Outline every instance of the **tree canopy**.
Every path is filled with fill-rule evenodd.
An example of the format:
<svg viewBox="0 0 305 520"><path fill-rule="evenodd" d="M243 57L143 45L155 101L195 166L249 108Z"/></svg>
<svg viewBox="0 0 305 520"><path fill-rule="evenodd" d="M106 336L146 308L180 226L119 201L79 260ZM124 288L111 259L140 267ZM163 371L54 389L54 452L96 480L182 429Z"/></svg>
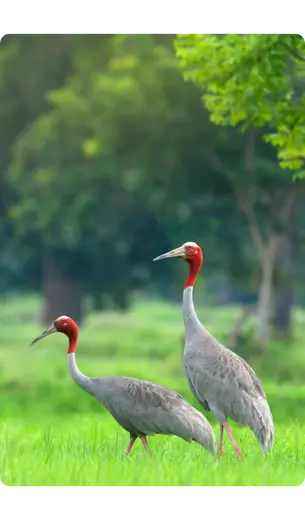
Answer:
<svg viewBox="0 0 305 520"><path fill-rule="evenodd" d="M305 42L301 36L293 35L178 35L176 42L176 52L184 72L185 78L194 82L204 91L203 102L211 114L211 119L215 124L237 126L244 130L252 126L264 127L264 139L276 147L281 167L294 170L301 176L305 174Z"/></svg>
<svg viewBox="0 0 305 520"><path fill-rule="evenodd" d="M197 85L184 80L180 66L190 52L193 62L187 65L187 74L195 74L200 64L205 64L213 42L221 47L228 37L180 36L176 45L185 56L177 59L174 46L175 37L168 35L43 36L13 35L4 38L0 50L1 167L0 176L6 196L0 203L0 220L2 243L0 289L16 288L44 289L46 299L53 286L71 288L71 299L89 299L98 308L110 305L126 308L135 289L143 288L170 297L180 297L182 266L179 262L156 267L150 262L156 254L187 240L194 240L203 245L205 256L204 286L212 299L219 300L219 294L233 293L245 301L254 297L264 284L262 274L268 256L272 261L270 288L275 270L276 254L298 211L299 200L289 170L279 167L274 148L260 138L270 130L267 124L256 130L251 97L244 104L252 119L247 116L234 129L223 123L231 119L230 97L224 96L226 111L221 111L222 125L216 125L209 120L209 110L203 105ZM223 67L228 70L230 58L223 47ZM238 46L231 50L240 66L242 62ZM218 78L217 68L210 55L211 69ZM205 41L204 54L195 47ZM246 79L249 74L244 63L242 75ZM292 78L297 64L292 59ZM56 296L54 305L65 298ZM298 71L297 82L303 81Z"/></svg>

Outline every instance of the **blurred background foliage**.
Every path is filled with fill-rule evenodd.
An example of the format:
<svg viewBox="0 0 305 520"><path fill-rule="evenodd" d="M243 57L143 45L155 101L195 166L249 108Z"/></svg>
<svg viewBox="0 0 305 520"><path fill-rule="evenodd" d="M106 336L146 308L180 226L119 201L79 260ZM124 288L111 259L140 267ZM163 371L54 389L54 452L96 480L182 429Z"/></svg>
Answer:
<svg viewBox="0 0 305 520"><path fill-rule="evenodd" d="M2 364L9 370L9 360L5 361L11 340L18 349L28 329L36 335L37 321L48 322L63 314L71 315L90 334L90 324L100 322L104 356L120 356L116 371L129 372L127 357L143 360L127 374L149 378L139 367L149 367L153 358L167 359L169 384L180 373L183 331L179 308L186 268L182 261L154 264L152 258L191 239L203 247L205 263L196 288L195 301L214 316L214 334L255 364L269 380L300 383L305 373L302 339L305 271L304 266L305 193L302 172L304 167L305 119L304 107L305 57L304 40L294 35L6 35L0 43L0 179L3 196L0 201L1 256L0 267ZM130 322L136 326L135 316L147 323L146 331L132 332ZM113 318L103 339L103 327L109 313ZM168 331L162 314L175 324ZM115 329L117 339L109 336L111 327ZM18 384L9 391L17 392Z"/></svg>

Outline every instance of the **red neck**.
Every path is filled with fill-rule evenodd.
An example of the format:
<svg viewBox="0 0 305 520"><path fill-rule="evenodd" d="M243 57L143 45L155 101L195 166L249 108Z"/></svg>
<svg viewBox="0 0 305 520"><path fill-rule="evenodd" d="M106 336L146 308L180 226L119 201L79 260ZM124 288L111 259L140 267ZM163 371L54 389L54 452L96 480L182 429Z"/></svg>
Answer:
<svg viewBox="0 0 305 520"><path fill-rule="evenodd" d="M198 255L198 256L187 259L187 261L189 265L189 273L187 279L183 288L192 287L194 284L197 276L201 268L203 261L202 254Z"/></svg>
<svg viewBox="0 0 305 520"><path fill-rule="evenodd" d="M68 337L69 337L69 343L68 354L73 353L75 353L77 345L78 335L78 331L76 330L72 332L71 332Z"/></svg>

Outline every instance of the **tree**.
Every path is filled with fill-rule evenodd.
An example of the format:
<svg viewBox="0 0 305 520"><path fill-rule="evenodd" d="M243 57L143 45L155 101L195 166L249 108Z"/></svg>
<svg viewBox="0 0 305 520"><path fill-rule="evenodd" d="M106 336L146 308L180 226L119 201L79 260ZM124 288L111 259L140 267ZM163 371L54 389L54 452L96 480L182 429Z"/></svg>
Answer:
<svg viewBox="0 0 305 520"><path fill-rule="evenodd" d="M172 247L175 242L194 235L206 244L211 240L209 263L216 269L221 267L214 245L215 240L221 240L223 249L228 245L228 261L236 257L240 236L235 233L234 242L227 241L228 232L223 233L221 222L232 214L231 188L225 178L209 174L202 142L212 143L214 127L200 113L201 104L194 87L184 82L173 52L171 36L130 35L95 38L90 48L90 39L66 41L70 59L67 74L62 74L60 87L50 89L46 83L40 109L31 113L31 123L18 130L11 152L12 157L8 186L15 194L9 206L9 214L14 230L14 257L20 259L24 281L37 288L37 280L43 273L46 279L43 284L47 294L51 274L54 286L65 275L81 286L71 290L71 304L74 309L76 294L91 294L95 307L102 307L111 300L121 307L127 307L130 290L148 280L151 259L159 248ZM168 269L164 292L174 294L170 287L175 277L176 266ZM44 316L55 315L56 298L49 297ZM38 93L30 90L15 110L21 110L24 104L31 104L31 96ZM14 83L27 81L16 66ZM166 269L154 278L159 288ZM22 64L22 46L19 50ZM30 74L39 75L35 69ZM42 40L39 47L45 49Z"/></svg>
<svg viewBox="0 0 305 520"><path fill-rule="evenodd" d="M169 249L184 241L191 239L203 244L205 255L204 279L208 291L216 301L220 286L227 285L243 292L252 290L256 260L246 224L234 198L235 193L245 194L245 167L253 169L256 189L255 210L263 231L267 219L270 224L270 203L273 199L276 164L268 146L255 137L254 154L251 150L252 135L248 134L241 137L237 131L212 124L193 84L183 80L178 61L173 52L173 36L145 35L73 36L64 38L57 54L50 56L51 37L34 36L10 37L5 52L18 43L18 60L11 69L7 69L0 96L17 85L16 93L6 105L5 120L8 126L12 116L14 123L6 151L9 165L6 186L10 191L5 213L12 241L0 257L5 266L16 264L15 280L19 287L43 288L45 297L44 319L68 312L81 317L84 298L88 296L95 309L114 306L124 309L128 307L132 290L148 286L166 297L181 299L181 287L176 274L183 266L179 262L157 269L150 261L161 250ZM16 125L18 112L27 115ZM61 285L55 296L52 288ZM22 85L29 85L24 96ZM281 190L287 182L283 176ZM48 55L53 66L48 67Z"/></svg>
<svg viewBox="0 0 305 520"><path fill-rule="evenodd" d="M98 293L110 294L117 306L126 307L128 294L141 277L139 273L144 259L139 253L137 237L150 234L151 259L154 255L151 244L161 245L160 215L177 216L177 200L186 190L182 182L186 170L198 168L189 150L193 142L200 148L201 117L197 128L191 123L200 106L195 91L182 81L178 65L171 47L172 37L160 38L148 36L113 36L107 43L104 57L102 45L90 54L90 61L84 60L84 49L79 44L73 54L72 71L61 87L47 92L48 110L43 110L16 141L13 149L9 184L16 192L16 200L10 206L10 215L21 249L31 238L43 264L51 265L53 269L41 269L45 273L58 273L56 279L65 276L80 284L83 291L93 295L97 306L103 305ZM52 304L44 315L56 312ZM82 291L74 289L72 299ZM47 280L43 287L51 287Z"/></svg>
<svg viewBox="0 0 305 520"><path fill-rule="evenodd" d="M16 243L15 236L16 229L7 215L9 207L18 203L19 196L8 172L13 144L28 130L41 113L45 111L48 105L45 92L61 86L64 80L73 70L75 54L90 53L90 46L100 51L103 46L104 54L100 53L100 62L107 54L107 41L111 32L105 31L101 33L77 31L20 31L11 33L6 37L1 36L0 45L0 82L2 95L1 112L1 126L2 134L0 160L0 183L5 196L0 199L0 226L4 230L1 245L2 249L1 260L4 265L4 277L7 283L16 283L20 287L36 289L40 286L39 278L42 271L41 244L40 238L29 223L28 231L25 242ZM75 290L69 299L73 304ZM38 253L33 256L33 247Z"/></svg>
<svg viewBox="0 0 305 520"><path fill-rule="evenodd" d="M268 168L267 164L259 164L256 158L257 140L260 135L267 141L277 147L280 167L300 170L304 163L305 141L305 96L301 88L304 81L304 59L305 45L301 37L286 35L282 36L264 35L178 35L176 42L176 51L186 79L192 81L204 91L203 100L211 115L211 119L215 124L236 126L247 134L244 152L244 177L240 178L230 164L225 162L212 150L209 155L211 161L219 171L227 172L233 184L239 206L247 218L252 239L257 251L261 271L258 309L259 325L258 336L265 345L270 337L272 319L275 324L286 321L285 334L289 334L289 318L291 305L279 305L281 291L274 292L274 276L277 263L277 285L285 277L287 287L287 277L281 275L281 251L285 242L289 250L289 233L294 216L297 188L292 185L288 187L285 169L282 174L274 168L270 175L261 174L257 169ZM277 299L276 312L274 317L273 312L274 297ZM282 309L286 308L286 315L283 321ZM267 225L266 230L266 210L268 206ZM267 177L269 187L265 193ZM272 126L274 133L268 133ZM287 301L291 300L291 290ZM253 127L259 127L257 132ZM287 271L287 264L283 269Z"/></svg>
<svg viewBox="0 0 305 520"><path fill-rule="evenodd" d="M301 175L305 162L305 43L302 37L297 35L179 35L176 41L176 51L185 72L185 78L194 82L204 90L203 101L210 112L212 121L220 125L240 126L243 130L252 126L264 127L264 138L277 148L278 158L282 167L297 170Z"/></svg>

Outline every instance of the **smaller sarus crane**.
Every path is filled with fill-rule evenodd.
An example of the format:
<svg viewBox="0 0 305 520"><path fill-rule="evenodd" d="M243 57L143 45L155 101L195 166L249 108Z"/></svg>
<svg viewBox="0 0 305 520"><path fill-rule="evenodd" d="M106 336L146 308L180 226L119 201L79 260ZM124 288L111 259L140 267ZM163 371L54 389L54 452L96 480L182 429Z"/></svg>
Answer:
<svg viewBox="0 0 305 520"><path fill-rule="evenodd" d="M125 455L129 454L136 439L140 438L146 451L151 455L146 436L158 434L174 435L189 442L195 441L203 446L206 450L212 454L216 453L216 443L214 433L207 419L195 409L182 397L175 392L167 388L151 382L122 376L115 376L95 378L88 377L81 373L76 364L75 354L78 338L78 327L74 320L66 316L61 316L54 321L51 326L33 341L31 345L55 332L64 333L69 339L68 358L68 367L71 375L75 382L88 393L95 397L111 414L121 427L128 431L130 435L130 441Z"/></svg>
<svg viewBox="0 0 305 520"><path fill-rule="evenodd" d="M242 453L236 442L228 422L228 417L251 428L263 453L272 448L274 435L274 427L271 412L261 382L249 364L234 352L224 346L206 330L197 317L193 302L193 286L203 263L203 256L201 248L195 242L188 242L169 252L156 257L154 261L164 259L179 257L185 260L189 265L189 273L184 287L183 298L183 313L185 332L184 365L186 375L191 390L198 401L206 410L211 411L220 423L220 441L218 456L223 454L223 430L226 430L235 450L237 458L241 457Z"/></svg>

